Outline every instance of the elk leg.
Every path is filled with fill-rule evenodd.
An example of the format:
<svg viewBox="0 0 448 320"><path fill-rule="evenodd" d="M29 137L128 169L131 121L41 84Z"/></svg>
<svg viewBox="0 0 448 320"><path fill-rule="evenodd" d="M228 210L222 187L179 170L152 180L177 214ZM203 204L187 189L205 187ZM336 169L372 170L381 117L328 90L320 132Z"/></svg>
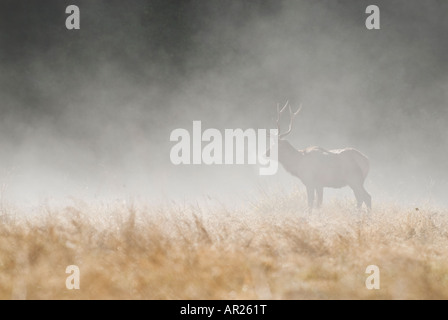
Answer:
<svg viewBox="0 0 448 320"><path fill-rule="evenodd" d="M323 187L318 187L316 188L317 198L317 207L320 208L322 204L323 200Z"/></svg>
<svg viewBox="0 0 448 320"><path fill-rule="evenodd" d="M308 206L310 210L313 208L314 199L315 193L315 189L307 186L306 188L307 190Z"/></svg>
<svg viewBox="0 0 448 320"><path fill-rule="evenodd" d="M364 187L362 187L362 191L364 200L364 202L369 210L371 210L371 195L366 191Z"/></svg>
<svg viewBox="0 0 448 320"><path fill-rule="evenodd" d="M363 201L363 197L361 193L358 188L352 188L353 191L357 202L357 208L360 209L362 205Z"/></svg>

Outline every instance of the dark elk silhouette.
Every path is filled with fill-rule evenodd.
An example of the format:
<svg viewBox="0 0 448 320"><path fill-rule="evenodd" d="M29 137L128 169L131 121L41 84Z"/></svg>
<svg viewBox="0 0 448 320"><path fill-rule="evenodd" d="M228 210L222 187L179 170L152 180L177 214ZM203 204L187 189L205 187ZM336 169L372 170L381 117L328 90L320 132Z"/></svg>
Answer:
<svg viewBox="0 0 448 320"><path fill-rule="evenodd" d="M364 187L364 182L369 170L369 161L367 157L357 150L353 148L348 148L332 150L326 150L320 147L309 147L303 150L295 149L285 138L291 133L294 118L298 115L301 110L301 105L296 112L293 112L288 101L283 108L277 107L277 120L278 136L274 140L278 148L278 160L287 172L299 178L306 187L308 200L308 205L311 210L317 193L317 206L320 207L323 200L323 190L325 187L338 188L349 186L353 191L357 201L357 207L360 208L364 202L369 210L371 208L371 197ZM280 134L279 122L281 116L288 106L290 118L289 128L287 132ZM269 156L269 149L266 155Z"/></svg>

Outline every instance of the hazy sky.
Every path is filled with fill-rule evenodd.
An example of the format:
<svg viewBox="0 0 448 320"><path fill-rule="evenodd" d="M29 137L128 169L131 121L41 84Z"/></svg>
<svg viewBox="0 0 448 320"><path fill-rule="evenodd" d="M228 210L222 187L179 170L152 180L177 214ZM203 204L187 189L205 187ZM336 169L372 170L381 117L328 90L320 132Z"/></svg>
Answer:
<svg viewBox="0 0 448 320"><path fill-rule="evenodd" d="M445 203L448 181L446 166L448 139L446 132L448 121L447 111L448 2L440 0L372 1L302 1L184 0L180 1L152 0L107 0L62 1L2 0L0 5L0 181L5 199L29 201L68 197L116 197L137 196L147 199L211 196L226 199L255 192L261 186L285 186L286 191L299 182L280 169L277 177L259 177L257 168L250 166L174 166L169 162L170 132L176 128L191 129L193 120L202 120L203 126L217 128L273 128L275 124L275 105L289 99L293 105L303 104L303 110L289 139L298 149L315 144L329 149L350 146L358 148L370 158L372 168L367 183L374 200L385 198L418 200L431 197L438 203ZM81 30L68 31L65 27L65 8L70 4L77 4L81 11ZM381 11L381 30L367 30L365 8L371 4L377 4Z"/></svg>

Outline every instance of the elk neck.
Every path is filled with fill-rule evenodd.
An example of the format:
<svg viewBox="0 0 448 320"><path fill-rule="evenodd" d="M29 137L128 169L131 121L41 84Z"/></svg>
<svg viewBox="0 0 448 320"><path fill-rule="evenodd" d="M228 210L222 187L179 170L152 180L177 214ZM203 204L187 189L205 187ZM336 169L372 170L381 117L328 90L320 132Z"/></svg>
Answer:
<svg viewBox="0 0 448 320"><path fill-rule="evenodd" d="M293 147L289 141L285 140L280 140L278 146L278 159L280 163L281 163L285 170L294 175L299 176L299 169L301 160L303 156L303 151L297 149Z"/></svg>

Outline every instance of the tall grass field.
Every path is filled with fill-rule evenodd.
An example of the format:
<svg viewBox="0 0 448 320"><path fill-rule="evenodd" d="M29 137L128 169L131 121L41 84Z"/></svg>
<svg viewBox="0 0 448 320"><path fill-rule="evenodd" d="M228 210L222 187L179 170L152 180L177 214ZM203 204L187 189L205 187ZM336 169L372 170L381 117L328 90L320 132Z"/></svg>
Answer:
<svg viewBox="0 0 448 320"><path fill-rule="evenodd" d="M13 208L3 208L0 220L0 299L448 299L448 210L428 207L411 208L390 204L376 204L371 213L357 211L351 200L336 200L324 204L322 209L307 213L305 195L299 192L268 196L252 202L243 209L230 210L219 206L204 206L175 203L157 206L134 205L126 203L91 205L78 201L69 206L57 208L42 207L39 213L29 214ZM379 266L380 288L369 290L366 286L366 268L370 265ZM67 277L66 268L71 265L79 267L80 289L69 290L66 286Z"/></svg>

